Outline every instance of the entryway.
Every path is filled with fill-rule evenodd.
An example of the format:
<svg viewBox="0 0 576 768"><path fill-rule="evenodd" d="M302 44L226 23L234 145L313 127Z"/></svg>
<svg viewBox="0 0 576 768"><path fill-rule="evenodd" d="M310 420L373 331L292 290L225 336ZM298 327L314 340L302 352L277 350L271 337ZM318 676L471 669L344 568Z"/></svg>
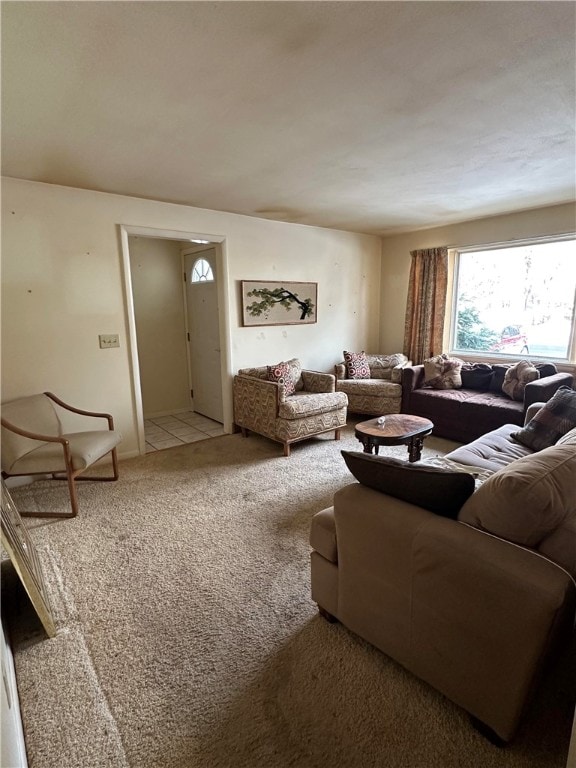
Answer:
<svg viewBox="0 0 576 768"><path fill-rule="evenodd" d="M121 227L124 261L127 309L129 319L135 413L138 424L139 454L184 444L232 432L232 409L231 394L224 391L223 384L229 380L229 357L226 276L226 266L223 239L183 233L160 232L146 228Z"/></svg>
<svg viewBox="0 0 576 768"><path fill-rule="evenodd" d="M145 419L144 423L146 443L146 453L196 442L217 436L225 434L222 424L192 411L187 411L172 415L149 419Z"/></svg>

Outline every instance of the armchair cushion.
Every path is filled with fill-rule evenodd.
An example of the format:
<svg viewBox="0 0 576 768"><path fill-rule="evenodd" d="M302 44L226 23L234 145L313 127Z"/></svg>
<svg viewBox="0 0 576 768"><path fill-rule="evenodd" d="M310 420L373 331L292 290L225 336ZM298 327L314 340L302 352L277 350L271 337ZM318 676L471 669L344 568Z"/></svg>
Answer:
<svg viewBox="0 0 576 768"><path fill-rule="evenodd" d="M285 399L279 406L278 414L280 418L289 419L297 419L327 413L347 406L347 396L343 393L338 392L324 393L315 393L299 392Z"/></svg>
<svg viewBox="0 0 576 768"><path fill-rule="evenodd" d="M463 504L474 493L475 483L474 476L466 472L461 472L412 464L400 460L375 456L359 452L343 451L341 452L349 469L360 483L376 490L446 517L455 518Z"/></svg>
<svg viewBox="0 0 576 768"><path fill-rule="evenodd" d="M119 433L113 430L95 430L61 435L62 439L68 439L73 471L85 470L117 446L121 439ZM65 472L66 468L62 444L58 442L48 442L43 444L21 457L5 469L9 474L22 475L40 473Z"/></svg>

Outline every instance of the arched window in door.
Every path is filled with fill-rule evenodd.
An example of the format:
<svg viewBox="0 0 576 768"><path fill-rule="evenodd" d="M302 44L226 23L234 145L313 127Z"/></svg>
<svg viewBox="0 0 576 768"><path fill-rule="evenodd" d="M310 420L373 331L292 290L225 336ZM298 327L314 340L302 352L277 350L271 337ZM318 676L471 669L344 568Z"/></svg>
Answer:
<svg viewBox="0 0 576 768"><path fill-rule="evenodd" d="M206 282L210 282L214 281L213 271L208 261L203 258L199 258L194 264L191 274L191 283Z"/></svg>

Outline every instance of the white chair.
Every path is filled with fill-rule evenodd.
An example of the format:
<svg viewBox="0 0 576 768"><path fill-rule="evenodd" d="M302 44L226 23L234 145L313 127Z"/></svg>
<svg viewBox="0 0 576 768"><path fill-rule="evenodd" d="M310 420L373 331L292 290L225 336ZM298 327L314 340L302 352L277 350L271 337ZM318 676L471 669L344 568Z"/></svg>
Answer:
<svg viewBox="0 0 576 768"><path fill-rule="evenodd" d="M38 475L49 475L52 479L67 480L69 489L72 513L19 512L22 516L57 517L75 517L78 512L78 505L75 480L111 481L119 479L116 447L122 439L120 433L114 430L113 417L109 414L83 410L67 404L51 393L45 392L2 404L1 433L1 465L3 477ZM86 417L107 419L108 429L64 433L58 408ZM84 477L79 476L108 453L111 453L113 472L112 476Z"/></svg>

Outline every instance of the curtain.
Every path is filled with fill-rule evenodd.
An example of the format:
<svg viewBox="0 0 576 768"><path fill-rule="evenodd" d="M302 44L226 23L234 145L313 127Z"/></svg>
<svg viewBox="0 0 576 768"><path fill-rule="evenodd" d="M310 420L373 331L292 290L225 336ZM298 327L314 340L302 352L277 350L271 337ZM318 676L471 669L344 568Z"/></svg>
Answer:
<svg viewBox="0 0 576 768"><path fill-rule="evenodd" d="M404 354L416 364L420 364L426 359L442 352L443 335L445 315L448 271L448 251L447 247L411 251L412 260L411 265L405 324Z"/></svg>

